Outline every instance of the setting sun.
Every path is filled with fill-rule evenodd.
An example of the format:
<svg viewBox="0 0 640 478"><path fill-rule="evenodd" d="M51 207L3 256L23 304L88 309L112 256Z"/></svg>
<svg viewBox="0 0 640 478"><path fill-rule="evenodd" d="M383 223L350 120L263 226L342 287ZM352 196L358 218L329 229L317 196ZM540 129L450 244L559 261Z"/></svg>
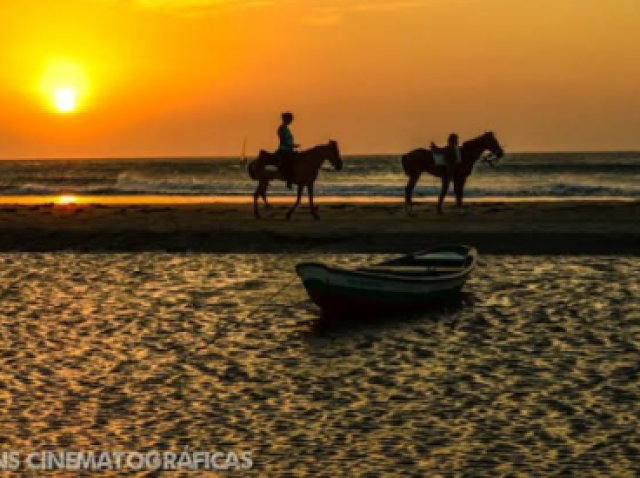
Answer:
<svg viewBox="0 0 640 478"><path fill-rule="evenodd" d="M55 109L60 113L65 114L70 113L75 111L77 107L77 100L78 92L73 88L56 88L53 93L53 97Z"/></svg>
<svg viewBox="0 0 640 478"><path fill-rule="evenodd" d="M79 63L68 60L53 60L47 65L41 81L41 90L51 107L56 113L63 114L68 114L76 112L85 96L88 88L88 81L86 71Z"/></svg>
<svg viewBox="0 0 640 478"><path fill-rule="evenodd" d="M62 195L64 196L60 196L57 202L61 205L71 205L76 204L77 200L77 197L73 195Z"/></svg>

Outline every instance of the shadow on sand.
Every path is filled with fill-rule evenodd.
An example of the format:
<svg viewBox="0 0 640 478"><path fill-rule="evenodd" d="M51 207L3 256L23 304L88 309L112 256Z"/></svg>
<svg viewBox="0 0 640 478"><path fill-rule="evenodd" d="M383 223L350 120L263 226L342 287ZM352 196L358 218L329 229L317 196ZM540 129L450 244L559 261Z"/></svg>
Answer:
<svg viewBox="0 0 640 478"><path fill-rule="evenodd" d="M476 300L472 294L464 293L457 298L443 303L435 304L429 308L416 312L396 314L384 311L377 314L358 315L357 313L329 314L320 313L318 320L314 322L313 326L310 332L313 336L321 337L332 333L365 331L369 333L380 331L400 325L404 325L426 320L448 326L454 329L458 326L458 318L462 310L474 304Z"/></svg>

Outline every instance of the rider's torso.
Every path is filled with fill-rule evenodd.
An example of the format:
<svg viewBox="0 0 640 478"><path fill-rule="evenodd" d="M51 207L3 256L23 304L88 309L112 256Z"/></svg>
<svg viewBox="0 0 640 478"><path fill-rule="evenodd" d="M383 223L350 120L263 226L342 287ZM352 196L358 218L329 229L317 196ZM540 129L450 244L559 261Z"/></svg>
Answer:
<svg viewBox="0 0 640 478"><path fill-rule="evenodd" d="M294 147L295 143L293 134L287 126L281 126L278 131L278 135L280 140L279 151L294 151Z"/></svg>

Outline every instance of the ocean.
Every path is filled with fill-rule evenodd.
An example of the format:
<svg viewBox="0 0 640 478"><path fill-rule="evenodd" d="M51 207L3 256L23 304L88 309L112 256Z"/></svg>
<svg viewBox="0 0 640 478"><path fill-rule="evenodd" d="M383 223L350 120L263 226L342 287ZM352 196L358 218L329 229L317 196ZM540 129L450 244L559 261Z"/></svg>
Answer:
<svg viewBox="0 0 640 478"><path fill-rule="evenodd" d="M184 196L193 198L216 197L250 197L256 186L248 179L245 168L238 159L211 158L207 159L180 158L168 159L12 160L0 161L0 196L32 196L36 197L66 194L102 196ZM467 198L503 197L508 198L640 198L640 153L614 152L610 153L535 153L509 154L495 168L479 163L467 187ZM345 158L345 168L341 173L329 172L329 165L322 171L316 190L316 195L336 197L398 198L403 197L406 180L398 156L358 156ZM418 185L418 196L436 196L439 191L439 181L425 174ZM272 195L291 195L281 184L273 184Z"/></svg>

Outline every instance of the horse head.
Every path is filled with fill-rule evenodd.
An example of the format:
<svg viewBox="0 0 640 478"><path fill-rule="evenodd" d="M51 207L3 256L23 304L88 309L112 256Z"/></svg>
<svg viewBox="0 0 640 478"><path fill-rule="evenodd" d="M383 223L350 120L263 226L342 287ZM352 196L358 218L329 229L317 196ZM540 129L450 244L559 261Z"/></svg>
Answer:
<svg viewBox="0 0 640 478"><path fill-rule="evenodd" d="M490 152L492 154L488 157L483 159L483 161L493 165L494 162L503 158L504 156L504 150L497 139L494 132L486 132L481 138L483 146L485 150Z"/></svg>
<svg viewBox="0 0 640 478"><path fill-rule="evenodd" d="M338 143L335 141L331 140L329 144L330 153L329 160L336 171L341 171L343 168L343 162L340 151Z"/></svg>

